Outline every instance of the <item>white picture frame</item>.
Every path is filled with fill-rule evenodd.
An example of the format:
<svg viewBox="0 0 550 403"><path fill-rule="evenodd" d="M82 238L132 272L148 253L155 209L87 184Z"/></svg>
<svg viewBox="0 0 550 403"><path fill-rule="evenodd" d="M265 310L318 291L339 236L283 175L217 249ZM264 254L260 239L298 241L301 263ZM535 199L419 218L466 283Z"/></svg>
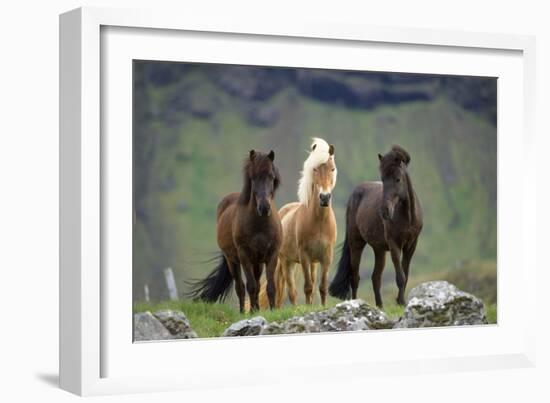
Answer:
<svg viewBox="0 0 550 403"><path fill-rule="evenodd" d="M532 124L535 81L534 38L528 36L350 25L310 19L282 21L207 18L159 11L80 8L60 16L60 386L79 395L111 394L255 384L327 378L328 368L342 369L331 373L331 378L352 371L356 376L525 367L534 365L534 320L519 317L524 312L535 312L535 285L527 280L535 277L535 254L525 234L535 231L534 195L525 191L516 215L510 216L511 203L506 201L507 182L534 189L533 178L522 178L507 167L511 161L528 160L536 146ZM402 71L491 75L491 71L500 71L498 132L499 140L498 282L499 310L498 325L481 327L369 332L307 336L289 336L131 344L131 311L124 311L131 303L131 286L126 277L105 270L111 259L128 259L128 215L119 219L106 211L124 211L129 193L128 127L131 96L124 75L128 60L139 55L162 60L177 60L173 45L185 39L188 46L179 52L183 60L288 65L290 54L299 65L350 68L350 57L365 52L382 52L378 61L369 61L370 69L385 69L383 60L396 62L402 55L416 56ZM315 357L315 351L321 343L328 350L345 340L341 356ZM219 372L210 364L217 359L235 362L233 374ZM237 358L247 355L271 358L269 367L258 360L252 366ZM180 354L194 364L182 367L166 357ZM521 233L521 242L511 243L502 227ZM410 340L418 349L395 348L403 339ZM120 240L121 252L113 257L109 243ZM521 312L514 308L513 296L525 301ZM322 58L324 50L342 53L341 57ZM517 278L510 275L514 264L523 270ZM285 351L301 352L282 359L283 344ZM111 105L121 105L113 121ZM131 38L141 34L138 51ZM463 62L465 57L476 58L477 64ZM272 52L261 52L261 46L272 46ZM243 50L256 45L251 57ZM446 54L440 65L436 53ZM112 168L114 155L120 168ZM220 43L230 44L223 53ZM305 57L297 49L311 51ZM106 80L114 73L119 80Z"/></svg>

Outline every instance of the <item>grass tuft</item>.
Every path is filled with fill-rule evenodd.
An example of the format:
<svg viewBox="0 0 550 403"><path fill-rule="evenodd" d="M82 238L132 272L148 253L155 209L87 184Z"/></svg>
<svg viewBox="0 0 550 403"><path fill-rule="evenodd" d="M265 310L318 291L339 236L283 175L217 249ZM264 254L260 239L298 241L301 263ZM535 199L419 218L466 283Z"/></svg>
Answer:
<svg viewBox="0 0 550 403"><path fill-rule="evenodd" d="M489 324L496 324L497 322L497 305L495 304L490 304L485 306L486 310L486 314L487 320Z"/></svg>

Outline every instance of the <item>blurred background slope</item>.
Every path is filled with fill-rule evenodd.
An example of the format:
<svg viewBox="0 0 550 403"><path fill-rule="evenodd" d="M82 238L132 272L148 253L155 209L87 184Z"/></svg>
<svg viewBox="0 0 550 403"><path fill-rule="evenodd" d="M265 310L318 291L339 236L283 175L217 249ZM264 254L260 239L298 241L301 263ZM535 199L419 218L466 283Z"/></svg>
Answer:
<svg viewBox="0 0 550 403"><path fill-rule="evenodd" d="M411 268L411 285L431 279L446 279L492 303L496 302L496 212L497 204L496 107L497 79L489 78L219 65L134 61L134 301L144 300L144 284L148 284L152 300L167 299L167 293L162 270L168 266L173 269L180 294L185 289L184 280L206 276L213 266L207 262L217 250L215 213L218 202L227 193L240 190L242 185L241 163L250 149L274 150L276 164L281 172L283 183L276 200L278 206L296 200L297 179L312 136L321 137L334 144L339 175L333 201L338 223L338 242L343 241L345 204L352 189L362 181L379 179L377 153L385 153L394 142L401 145L411 153L410 173L424 209L425 224ZM360 296L373 303L370 279L373 262L371 249L366 247L362 262ZM388 258L384 276L384 295L395 295L393 266Z"/></svg>

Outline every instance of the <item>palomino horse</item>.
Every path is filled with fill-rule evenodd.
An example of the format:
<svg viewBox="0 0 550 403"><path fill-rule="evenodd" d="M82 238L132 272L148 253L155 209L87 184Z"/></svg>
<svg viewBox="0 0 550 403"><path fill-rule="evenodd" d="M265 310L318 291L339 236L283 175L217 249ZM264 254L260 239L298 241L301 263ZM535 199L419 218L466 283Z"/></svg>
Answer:
<svg viewBox="0 0 550 403"><path fill-rule="evenodd" d="M274 277L282 235L281 222L274 201L274 195L280 183L280 177L277 169L274 165L274 151L267 154L251 150L245 161L243 171L244 181L242 191L225 196L218 205L217 214L217 242L223 254L217 267L205 279L192 283L192 291L187 295L209 302L223 301L230 291L231 284L235 279L235 288L239 301L240 312L245 312L245 288L241 274L241 264L245 275L251 310L259 309L259 283L264 264L266 265L267 291L270 308L275 306L275 288Z"/></svg>
<svg viewBox="0 0 550 403"><path fill-rule="evenodd" d="M395 269L398 291L397 304L405 305L405 290L409 275L410 264L423 223L423 216L420 203L412 184L407 168L411 157L403 148L394 145L390 151L383 156L378 153L381 182L365 182L356 187L349 199L346 212L346 235L336 275L331 283L329 291L332 296L342 299L352 298L357 298L357 290L359 282L359 266L362 252L367 242L374 251L375 259L372 281L377 306L382 307L383 303L380 293L381 279L385 264L386 253L389 249Z"/></svg>
<svg viewBox="0 0 550 403"><path fill-rule="evenodd" d="M298 196L299 202L290 203L282 207L279 212L281 218L283 230L283 240L279 255L279 262L276 273L277 293L276 306L282 306L284 297L284 284L286 283L289 299L292 304L296 304L297 298L294 270L297 263L301 265L304 278L304 289L306 304L313 304L313 292L317 278L317 264L320 263L322 270L319 289L322 305L326 303L328 284L328 271L333 259L333 252L336 240L336 220L331 204L332 191L335 185L337 172L334 157L334 146L319 138L314 138L309 155L304 164L298 188ZM262 307L265 303L265 298L262 291Z"/></svg>

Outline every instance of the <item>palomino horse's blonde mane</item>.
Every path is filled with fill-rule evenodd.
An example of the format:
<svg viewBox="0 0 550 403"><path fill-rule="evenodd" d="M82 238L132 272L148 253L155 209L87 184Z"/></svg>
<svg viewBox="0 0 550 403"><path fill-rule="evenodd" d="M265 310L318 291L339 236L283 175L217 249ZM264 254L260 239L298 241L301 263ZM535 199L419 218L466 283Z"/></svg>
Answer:
<svg viewBox="0 0 550 403"><path fill-rule="evenodd" d="M330 145L324 140L320 138L312 138L312 144L310 148L310 153L308 157L304 162L303 169L301 172L301 176L298 183L298 193L297 193L299 202L307 207L309 199L310 199L313 192L313 170L322 164L326 163L332 157L329 152ZM335 184L337 171L335 168L334 175L334 186Z"/></svg>

